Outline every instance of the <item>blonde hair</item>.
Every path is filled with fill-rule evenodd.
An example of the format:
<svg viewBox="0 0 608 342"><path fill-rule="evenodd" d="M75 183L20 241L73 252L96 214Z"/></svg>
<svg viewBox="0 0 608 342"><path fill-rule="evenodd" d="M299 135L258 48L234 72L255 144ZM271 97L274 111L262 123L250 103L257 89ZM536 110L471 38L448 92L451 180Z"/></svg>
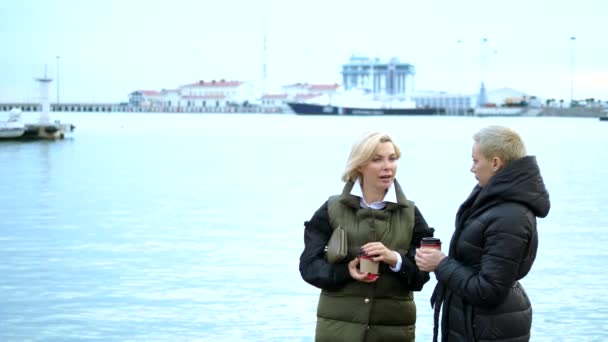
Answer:
<svg viewBox="0 0 608 342"><path fill-rule="evenodd" d="M526 156L526 150L522 139L518 133L507 127L494 125L483 128L473 135L473 139L478 144L480 151L485 158L489 160L494 157L498 157L507 165L513 161Z"/></svg>
<svg viewBox="0 0 608 342"><path fill-rule="evenodd" d="M379 144L388 142L392 143L395 150L396 158L399 159L401 155L399 147L394 143L392 139L388 134L379 132L366 132L353 144L342 178L344 182L354 181L360 178L361 174L359 168L367 163L371 160Z"/></svg>

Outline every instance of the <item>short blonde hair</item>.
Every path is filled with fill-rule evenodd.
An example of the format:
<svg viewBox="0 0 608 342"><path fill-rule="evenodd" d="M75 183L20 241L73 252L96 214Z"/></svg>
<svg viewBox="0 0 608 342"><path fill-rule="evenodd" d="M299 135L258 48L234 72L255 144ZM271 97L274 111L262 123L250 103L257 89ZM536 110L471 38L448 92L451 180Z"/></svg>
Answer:
<svg viewBox="0 0 608 342"><path fill-rule="evenodd" d="M392 143L395 150L396 158L399 159L401 155L399 147L394 143L392 139L388 134L379 132L366 132L353 144L342 178L344 182L354 181L360 178L361 174L359 168L367 163L371 160L379 144L388 142Z"/></svg>
<svg viewBox="0 0 608 342"><path fill-rule="evenodd" d="M494 125L483 128L473 135L473 139L477 143L481 153L488 161L494 157L498 157L507 165L513 161L526 156L526 149L522 139L518 133L507 127Z"/></svg>

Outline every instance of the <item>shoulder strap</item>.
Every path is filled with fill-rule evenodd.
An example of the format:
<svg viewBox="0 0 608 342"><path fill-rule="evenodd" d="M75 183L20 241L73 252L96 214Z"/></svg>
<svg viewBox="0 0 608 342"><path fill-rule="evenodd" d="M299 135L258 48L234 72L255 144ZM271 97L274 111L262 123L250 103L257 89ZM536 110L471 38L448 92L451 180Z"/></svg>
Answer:
<svg viewBox="0 0 608 342"><path fill-rule="evenodd" d="M413 229L413 228L415 224L415 203L412 201L407 200L407 205L408 205L405 211L406 217L406 222L410 222L411 227L408 227L408 229Z"/></svg>
<svg viewBox="0 0 608 342"><path fill-rule="evenodd" d="M335 195L328 198L328 212L330 224L333 230L339 226L337 222L337 216L339 215L340 211L340 195Z"/></svg>

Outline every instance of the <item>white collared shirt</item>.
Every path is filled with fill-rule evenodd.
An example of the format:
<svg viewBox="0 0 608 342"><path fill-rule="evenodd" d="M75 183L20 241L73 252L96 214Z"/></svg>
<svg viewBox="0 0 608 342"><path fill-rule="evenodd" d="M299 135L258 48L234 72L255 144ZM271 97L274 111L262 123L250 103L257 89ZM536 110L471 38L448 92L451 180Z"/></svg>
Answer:
<svg viewBox="0 0 608 342"><path fill-rule="evenodd" d="M360 197L360 207L365 208L369 208L379 210L386 208L387 202L397 203L397 198L394 181L388 189L384 197L381 201L377 201L369 204L364 199L362 187L358 179L355 182L351 191L351 195ZM395 267L389 267L392 271L396 272L400 271L402 264L402 259L401 255L397 251L393 251L397 258L397 262Z"/></svg>
<svg viewBox="0 0 608 342"><path fill-rule="evenodd" d="M385 208L387 202L397 203L397 198L394 181L388 189L382 201L372 202L374 203L368 204L364 199L362 187L358 179L355 182L350 194L360 197L360 205L362 208L381 209Z"/></svg>

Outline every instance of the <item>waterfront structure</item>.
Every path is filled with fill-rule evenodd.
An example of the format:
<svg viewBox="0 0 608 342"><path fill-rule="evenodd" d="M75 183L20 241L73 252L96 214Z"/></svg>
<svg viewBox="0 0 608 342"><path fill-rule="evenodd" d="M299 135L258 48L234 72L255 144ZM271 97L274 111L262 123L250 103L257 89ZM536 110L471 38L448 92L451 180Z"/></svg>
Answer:
<svg viewBox="0 0 608 342"><path fill-rule="evenodd" d="M475 100L475 95L468 95L452 94L444 92L434 92L429 91L425 92L418 92L411 97L418 107L423 108L439 108L443 109L446 115L467 115L471 114L471 110L474 106Z"/></svg>
<svg viewBox="0 0 608 342"><path fill-rule="evenodd" d="M439 107L421 106L410 98L413 91L413 77L415 73L415 67L408 63L402 63L395 56L385 64L378 58L351 56L350 61L342 66L343 88L338 91L338 85L330 92L314 98L309 101L290 99L287 103L295 113L305 115L428 115L445 114L444 110Z"/></svg>
<svg viewBox="0 0 608 342"><path fill-rule="evenodd" d="M129 100L128 102L130 106L137 107L152 107L156 105L160 102L161 98L160 96L160 92L153 90L137 90L129 94Z"/></svg>
<svg viewBox="0 0 608 342"><path fill-rule="evenodd" d="M261 107L269 111L278 111L290 113L291 111L288 105L288 102L302 102L317 98L325 97L330 98L340 90L341 86L337 83L329 84L320 84L296 83L283 86L280 93L268 94L263 94L261 98Z"/></svg>
<svg viewBox="0 0 608 342"><path fill-rule="evenodd" d="M184 108L195 107L225 107L230 105L235 106L242 105L251 100L253 96L253 88L251 84L240 81L226 81L224 79L217 81L213 80L208 82L202 80L198 82L181 86L178 91L181 97L179 106Z"/></svg>
<svg viewBox="0 0 608 342"><path fill-rule="evenodd" d="M487 94L484 82L482 82L480 88L477 101L477 107L483 107L487 105L488 103Z"/></svg>
<svg viewBox="0 0 608 342"><path fill-rule="evenodd" d="M451 115L464 115L473 113L475 108L511 107L524 102L530 107L562 107L563 100L547 99L546 102L533 96L507 88L487 92L483 80L478 94L458 94L442 92L414 91L415 67L408 63L401 63L398 58L392 58L386 63L377 58L351 56L350 61L342 66L343 85L335 83L323 84L297 83L284 85L274 92L264 92L262 88L257 89L247 82L237 81L215 80L207 81L203 80L183 85L173 89L151 90L137 90L129 93L127 102L113 103L49 103L46 94L46 108L40 103L35 102L23 103L0 103L0 111L8 111L16 107L24 112L40 111L83 112L211 112L294 113L287 103L300 103L353 108L372 108L371 101L375 102L378 108L391 109L405 107L406 102L410 102L411 106L422 109L437 109L437 113ZM587 99L577 103L588 107L594 107L595 99Z"/></svg>
<svg viewBox="0 0 608 342"><path fill-rule="evenodd" d="M311 95L331 95L336 93L340 87L340 85L336 83L330 84L320 84L298 83L286 85L281 88L288 96L293 97L304 94Z"/></svg>
<svg viewBox="0 0 608 342"><path fill-rule="evenodd" d="M45 76L34 79L39 83L40 91L40 102L42 107L41 114L39 120L39 125L46 125L50 124L50 118L49 114L50 110L49 89L49 85L52 79L46 76L46 70L45 71Z"/></svg>
<svg viewBox="0 0 608 342"><path fill-rule="evenodd" d="M483 89L479 94L456 94L444 92L424 91L418 92L411 97L419 107L443 108L447 115L469 115L474 114L476 108L489 108L522 107L539 108L543 106L542 100L534 96L521 91L509 88L502 88L490 91L486 91L484 86ZM499 110L487 110L491 112L502 112Z"/></svg>
<svg viewBox="0 0 608 342"><path fill-rule="evenodd" d="M137 90L129 94L129 106L136 110L143 108L152 111L164 111L171 112L175 111L194 112L229 111L228 109L247 106L253 97L253 88L249 83L238 81L227 81L223 79L218 81L214 80L208 81L201 80L197 82L183 85L175 89L164 89L160 91L150 90Z"/></svg>
<svg viewBox="0 0 608 342"><path fill-rule="evenodd" d="M131 107L126 103L67 103L55 104L51 103L50 108L52 112L127 112ZM27 102L12 102L10 103L0 103L0 111L8 111L14 108L19 109L24 112L39 112L43 109L41 103Z"/></svg>
<svg viewBox="0 0 608 342"><path fill-rule="evenodd" d="M271 108L280 108L285 106L290 96L286 93L280 93L278 94L263 94L260 100L261 101L260 103L262 107Z"/></svg>
<svg viewBox="0 0 608 342"><path fill-rule="evenodd" d="M394 57L386 63L381 62L379 58L372 58L355 56L351 56L349 63L342 65L342 73L344 89L348 90L360 88L364 88L379 96L402 98L407 98L413 94L415 69L414 66L408 63L401 63L398 58Z"/></svg>
<svg viewBox="0 0 608 342"><path fill-rule="evenodd" d="M20 137L27 139L44 139L48 140L63 139L67 133L72 132L75 127L73 124L67 123L61 123L58 119L51 122L50 115L51 106L49 96L49 85L52 79L46 76L46 69L45 71L45 76L35 79L39 82L40 90L40 99L41 109L38 122L34 123L25 123L25 129L24 134Z"/></svg>
<svg viewBox="0 0 608 342"><path fill-rule="evenodd" d="M43 139L48 140L63 139L67 133L72 132L76 126L69 123L62 123L58 120L51 121L50 115L51 107L49 96L49 85L53 80L46 75L46 68L45 71L45 76L34 79L39 83L40 95L39 97L40 101L34 108L39 109L39 117L36 122L28 123L21 122L21 115L22 109L17 106L10 109L9 119L5 122L2 122L2 138L19 139Z"/></svg>

